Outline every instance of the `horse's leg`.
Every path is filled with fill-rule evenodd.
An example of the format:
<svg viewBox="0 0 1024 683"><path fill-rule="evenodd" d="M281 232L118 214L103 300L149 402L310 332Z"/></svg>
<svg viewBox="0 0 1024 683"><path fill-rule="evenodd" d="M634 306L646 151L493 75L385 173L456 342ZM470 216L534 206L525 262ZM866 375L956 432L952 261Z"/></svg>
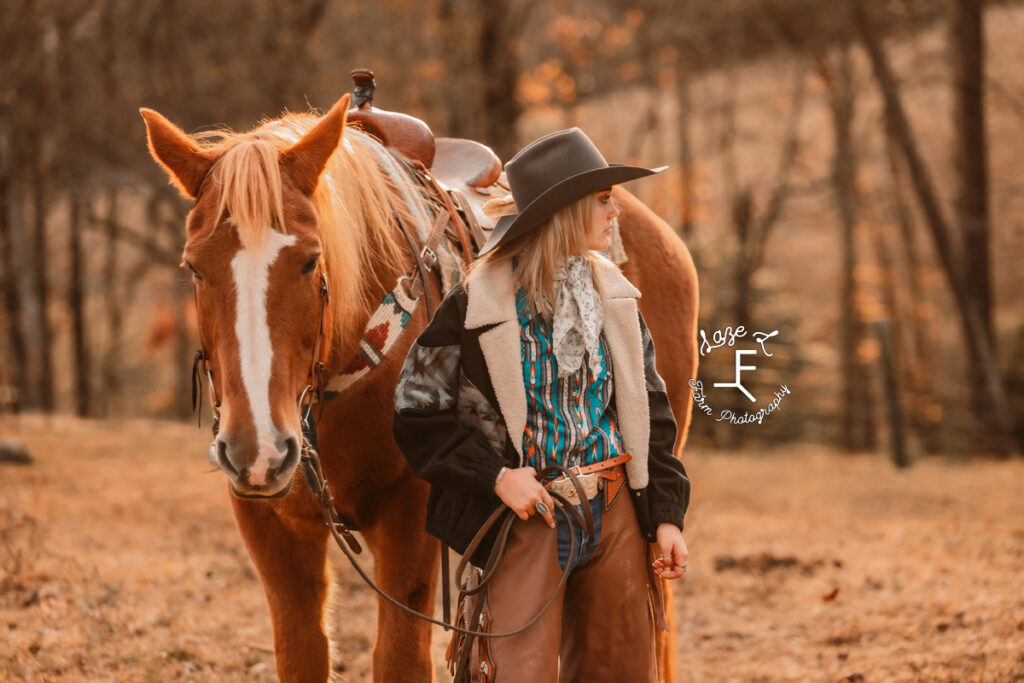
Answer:
<svg viewBox="0 0 1024 683"><path fill-rule="evenodd" d="M318 518L291 514L296 503L315 511L316 507L303 490L298 496L294 490L287 498L271 502L231 497L238 527L263 584L271 615L277 671L281 682L327 682L330 671L329 643L324 627L324 608L329 588L329 576L327 570L327 528Z"/></svg>
<svg viewBox="0 0 1024 683"><path fill-rule="evenodd" d="M376 564L376 581L382 590L410 608L431 616L433 610L439 563L439 543L423 530L428 486L407 470L405 475L375 497L379 501L373 525L363 530L363 534L374 556ZM375 681L391 681L428 682L433 680L431 649L431 627L428 623L410 616L379 597L378 631L373 653L373 672Z"/></svg>

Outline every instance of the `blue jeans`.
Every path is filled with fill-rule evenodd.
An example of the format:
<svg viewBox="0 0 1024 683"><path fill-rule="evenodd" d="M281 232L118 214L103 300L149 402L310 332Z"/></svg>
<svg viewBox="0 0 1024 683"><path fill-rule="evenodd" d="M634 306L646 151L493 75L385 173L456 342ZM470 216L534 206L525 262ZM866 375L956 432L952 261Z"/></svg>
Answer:
<svg viewBox="0 0 1024 683"><path fill-rule="evenodd" d="M603 491L587 502L574 506L581 517L585 518L582 505L589 504L594 522L594 532L588 535L575 519L562 513L561 509L556 508L555 513L557 532L557 548L560 567L564 571L568 561L572 570L588 561L600 542L602 513L604 505L605 496ZM571 524L576 535L571 549L569 525Z"/></svg>

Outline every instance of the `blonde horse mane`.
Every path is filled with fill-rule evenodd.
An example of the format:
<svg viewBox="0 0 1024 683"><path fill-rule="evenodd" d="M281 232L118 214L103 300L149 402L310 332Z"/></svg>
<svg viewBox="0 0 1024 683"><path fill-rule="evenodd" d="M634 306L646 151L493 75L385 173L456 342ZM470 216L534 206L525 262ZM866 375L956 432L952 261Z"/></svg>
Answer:
<svg viewBox="0 0 1024 683"><path fill-rule="evenodd" d="M340 144L326 166L313 197L319 220L319 230L331 295L331 303L336 329L343 334L370 314L377 302L365 295L367 286L387 292L395 283L382 281L379 263L403 264L405 243L393 216L396 211L406 225L412 226L415 220L405 198L420 196L404 173L397 177L382 170L377 159L388 153L374 137L349 124L344 130ZM278 154L298 141L320 118L310 114L287 114L278 119L267 121L244 134L221 129L196 134L204 150L220 157L210 172L221 193L214 225L218 224L227 211L246 243L260 244L270 230L288 233Z"/></svg>

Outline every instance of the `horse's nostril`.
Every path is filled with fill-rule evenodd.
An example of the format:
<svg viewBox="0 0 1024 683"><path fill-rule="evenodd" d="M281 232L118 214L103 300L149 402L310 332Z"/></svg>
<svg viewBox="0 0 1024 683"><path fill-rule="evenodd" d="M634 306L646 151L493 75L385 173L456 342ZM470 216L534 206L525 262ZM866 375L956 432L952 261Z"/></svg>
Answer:
<svg viewBox="0 0 1024 683"><path fill-rule="evenodd" d="M299 458L299 441L295 436L291 436L286 440L288 452L284 463L294 463Z"/></svg>
<svg viewBox="0 0 1024 683"><path fill-rule="evenodd" d="M268 476L276 476L282 473L288 472L293 469L298 460L299 454L299 444L296 437L290 436L285 440L286 448L286 455L276 463L268 472Z"/></svg>
<svg viewBox="0 0 1024 683"><path fill-rule="evenodd" d="M220 466L225 472L234 477L239 477L239 473L232 463L228 453L228 445L226 441L218 438L216 451L217 453L217 459Z"/></svg>

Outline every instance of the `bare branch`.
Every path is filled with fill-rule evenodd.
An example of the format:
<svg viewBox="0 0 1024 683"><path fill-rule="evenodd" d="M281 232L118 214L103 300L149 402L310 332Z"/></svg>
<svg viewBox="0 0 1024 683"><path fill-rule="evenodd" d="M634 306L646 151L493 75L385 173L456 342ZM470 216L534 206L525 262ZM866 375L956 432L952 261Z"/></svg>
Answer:
<svg viewBox="0 0 1024 683"><path fill-rule="evenodd" d="M132 227L120 222L116 222L117 238L139 249L143 252L154 262L160 265L177 268L181 260L181 255L163 246L156 240ZM113 219L90 212L86 217L86 225L90 230L107 231Z"/></svg>
<svg viewBox="0 0 1024 683"><path fill-rule="evenodd" d="M776 182L765 209L757 225L754 243L754 252L751 257L752 263L759 264L763 262L765 246L772 230L781 215L782 209L790 194L792 173L801 148L799 134L801 120L806 98L806 84L805 69L799 63L794 70L793 98L792 113L789 120L776 175Z"/></svg>

